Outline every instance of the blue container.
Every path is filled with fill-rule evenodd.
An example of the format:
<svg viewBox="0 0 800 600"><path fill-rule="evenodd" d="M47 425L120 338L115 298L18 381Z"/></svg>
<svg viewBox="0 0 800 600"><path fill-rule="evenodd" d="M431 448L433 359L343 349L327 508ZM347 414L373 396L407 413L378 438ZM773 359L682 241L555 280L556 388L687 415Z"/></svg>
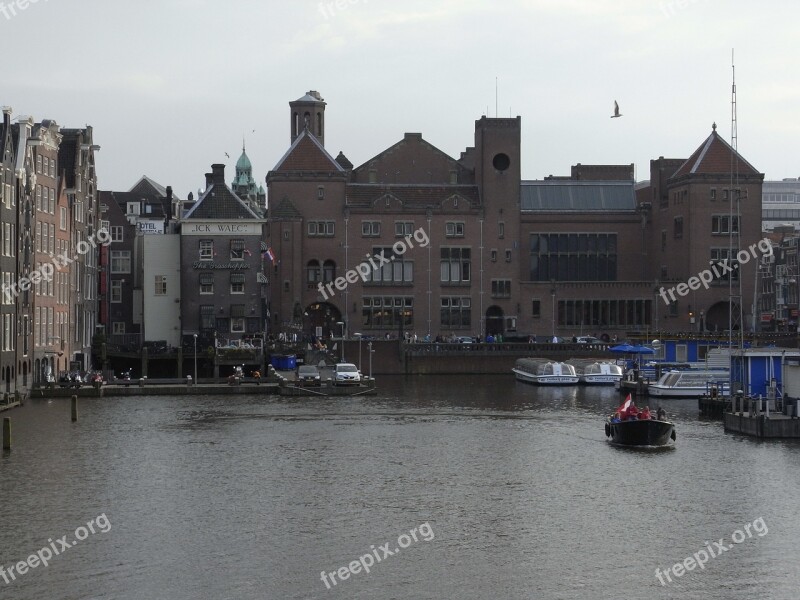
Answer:
<svg viewBox="0 0 800 600"><path fill-rule="evenodd" d="M270 361L271 365L277 370L287 371L296 370L296 355L273 355Z"/></svg>

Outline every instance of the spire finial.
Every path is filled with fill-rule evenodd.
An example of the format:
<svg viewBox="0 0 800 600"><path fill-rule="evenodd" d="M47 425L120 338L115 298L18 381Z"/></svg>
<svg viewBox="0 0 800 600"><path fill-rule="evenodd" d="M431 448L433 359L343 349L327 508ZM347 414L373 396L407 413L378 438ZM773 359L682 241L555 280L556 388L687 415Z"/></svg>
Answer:
<svg viewBox="0 0 800 600"><path fill-rule="evenodd" d="M717 126L715 122L713 122L712 125L712 131L716 131Z"/></svg>

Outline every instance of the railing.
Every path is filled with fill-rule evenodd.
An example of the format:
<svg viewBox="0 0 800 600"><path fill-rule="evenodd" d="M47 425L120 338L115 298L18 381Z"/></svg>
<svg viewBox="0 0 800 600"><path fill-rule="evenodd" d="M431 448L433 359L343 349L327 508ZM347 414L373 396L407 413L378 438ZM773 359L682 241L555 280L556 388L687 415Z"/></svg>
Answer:
<svg viewBox="0 0 800 600"><path fill-rule="evenodd" d="M494 343L432 343L413 343L403 344L404 353L414 356L445 354L470 355L477 353L491 355L505 354L510 355L543 355L564 356L609 354L609 348L615 344L607 343L581 344L577 343L514 343L510 342Z"/></svg>

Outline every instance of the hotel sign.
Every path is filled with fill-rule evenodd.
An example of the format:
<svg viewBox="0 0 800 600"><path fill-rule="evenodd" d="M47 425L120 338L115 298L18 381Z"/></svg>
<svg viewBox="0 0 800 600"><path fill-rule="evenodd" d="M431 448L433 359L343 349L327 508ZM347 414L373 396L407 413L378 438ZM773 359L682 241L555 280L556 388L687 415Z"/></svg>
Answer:
<svg viewBox="0 0 800 600"><path fill-rule="evenodd" d="M215 221L217 222L184 222L181 231L182 235L205 236L255 235L262 236L262 223L244 222L239 221L223 222Z"/></svg>
<svg viewBox="0 0 800 600"><path fill-rule="evenodd" d="M197 261L193 263L193 269L204 270L245 270L250 269L250 265L246 263L240 262L218 263L207 261Z"/></svg>
<svg viewBox="0 0 800 600"><path fill-rule="evenodd" d="M144 235L159 234L164 234L164 221L138 221L136 225L138 232Z"/></svg>

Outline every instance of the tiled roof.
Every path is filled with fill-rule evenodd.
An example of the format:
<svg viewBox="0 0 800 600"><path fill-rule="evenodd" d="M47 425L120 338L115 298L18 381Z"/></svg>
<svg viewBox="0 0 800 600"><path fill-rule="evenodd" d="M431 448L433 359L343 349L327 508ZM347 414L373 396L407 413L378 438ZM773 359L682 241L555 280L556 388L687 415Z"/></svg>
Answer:
<svg viewBox="0 0 800 600"><path fill-rule="evenodd" d="M582 212L635 211L636 205L633 181L606 181L594 182L567 180L545 180L543 181L522 181L520 190L520 207L522 211L561 211Z"/></svg>
<svg viewBox="0 0 800 600"><path fill-rule="evenodd" d="M347 189L347 205L354 205L371 206L381 199L388 197L397 199L406 207L439 207L445 201L453 197L462 198L473 208L480 206L480 194L477 186L467 185L450 185L378 184L348 184Z"/></svg>
<svg viewBox="0 0 800 600"><path fill-rule="evenodd" d="M245 203L224 184L216 183L211 185L183 218L182 220L201 219L260 219Z"/></svg>
<svg viewBox="0 0 800 600"><path fill-rule="evenodd" d="M756 169L740 155L735 153L732 147L718 135L715 127L711 134L692 155L676 172L673 178L694 174L730 175L732 171L744 176L751 175L761 175ZM736 155L736 163L732 160Z"/></svg>
<svg viewBox="0 0 800 600"><path fill-rule="evenodd" d="M161 197L166 197L167 193L166 188L157 182L145 175L144 174L128 192L139 194L148 195L157 195ZM174 200L180 199L173 195Z"/></svg>
<svg viewBox="0 0 800 600"><path fill-rule="evenodd" d="M307 171L318 172L344 172L343 168L335 161L316 138L305 128L277 164L272 171L287 172Z"/></svg>
<svg viewBox="0 0 800 600"><path fill-rule="evenodd" d="M277 206L269 209L269 215L271 219L302 219L303 215L287 197L284 197L278 204Z"/></svg>
<svg viewBox="0 0 800 600"><path fill-rule="evenodd" d="M165 206L166 202L165 198L158 195L150 193L146 194L137 192L129 192L101 191L100 194L108 194L105 201L114 201L122 209L123 213L127 211L127 202L143 202L152 208L150 213L142 212L141 216L147 218L154 218L166 216L171 208Z"/></svg>

